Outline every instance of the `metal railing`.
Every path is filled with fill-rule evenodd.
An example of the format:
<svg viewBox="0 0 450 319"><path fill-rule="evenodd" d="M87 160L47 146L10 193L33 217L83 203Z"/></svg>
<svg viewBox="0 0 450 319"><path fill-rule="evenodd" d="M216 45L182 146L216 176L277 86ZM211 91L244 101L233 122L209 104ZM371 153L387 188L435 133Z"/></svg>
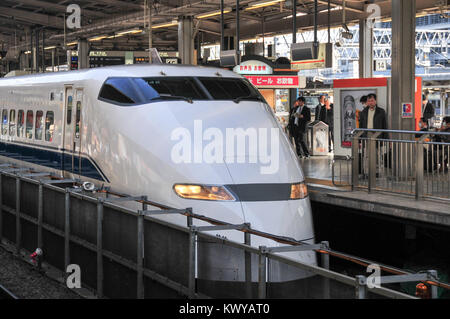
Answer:
<svg viewBox="0 0 450 319"><path fill-rule="evenodd" d="M334 156L332 163L332 184L337 187L350 187L352 184L352 159L350 156L342 157Z"/></svg>
<svg viewBox="0 0 450 319"><path fill-rule="evenodd" d="M450 137L450 133L438 132L425 132L390 130L355 129L353 133L352 146L352 188L365 187L371 192L378 190L413 195L418 200L425 197L450 200L450 175L449 171L450 149L450 143L444 141ZM388 134L396 138L385 138Z"/></svg>
<svg viewBox="0 0 450 319"><path fill-rule="evenodd" d="M145 280L149 279L190 298L206 298L208 295L199 290L197 283L198 267L198 256L202 253L201 240L240 250L244 259L245 270L246 296L252 299L252 271L257 270L257 298L266 298L270 280L268 262L275 261L321 277L323 298L330 298L330 283L340 283L352 288L354 298L368 298L368 292L388 298L416 298L409 295L381 286L368 289L367 278L363 276L353 278L330 270L330 255L365 267L374 262L332 250L327 242L309 244L289 238L265 233L251 228L250 224L234 225L193 213L191 209L176 209L150 201L144 196L130 196L105 190L102 194L108 197L97 197L102 191L93 194L80 192L80 180L61 180L47 173L32 172L27 169L4 166L0 167L0 243L5 244L7 229L10 243L14 243L17 255L27 247L47 247L42 258L38 260L37 267L41 267L43 261L60 264L59 269L66 269L69 264L80 258L76 253L83 248L91 257L83 263L95 265L89 281L99 297L110 296L110 286L108 291L105 284L114 278L103 267L111 268L111 262L123 267L123 271L131 271L136 280L135 297L142 298L146 297ZM437 286L450 290L449 284L438 282L435 271L429 271L425 274L413 274L391 267L379 264L381 269L394 275L380 278L381 283L424 281L431 286L431 298L437 298ZM189 249L170 252L177 255L176 263L165 268L169 273L159 273L150 262L155 262L157 252L151 252L152 242L165 235L173 242L178 238L178 244ZM320 254L321 267L302 262L279 254L292 251L312 251ZM205 233L216 230L230 230L243 232L243 242L237 242ZM187 228L152 218L163 214L180 214L186 217ZM271 239L284 245L273 247L255 247L250 245L250 234ZM128 201L138 202L142 208L134 210L116 204ZM211 226L194 226L194 219L208 222ZM257 258L258 268L252 267L252 256ZM33 225L36 236L30 237L30 225ZM55 184L73 184L68 188L60 188ZM181 275L177 272L183 265L188 269ZM164 227L164 232L155 233L156 227ZM56 238L61 244L50 249ZM114 238L122 236L119 248ZM150 205L162 210L147 209ZM27 237L22 230L26 223ZM129 285L128 281L124 279L123 285ZM50 234L55 239L48 241ZM15 234L8 231L15 228ZM79 247L74 251L74 243ZM72 212L77 207L81 210Z"/></svg>

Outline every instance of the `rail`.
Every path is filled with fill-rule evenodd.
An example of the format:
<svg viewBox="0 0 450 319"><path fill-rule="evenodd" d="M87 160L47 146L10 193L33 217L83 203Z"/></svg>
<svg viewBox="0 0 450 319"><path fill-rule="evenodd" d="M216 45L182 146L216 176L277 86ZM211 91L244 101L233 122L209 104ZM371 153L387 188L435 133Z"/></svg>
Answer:
<svg viewBox="0 0 450 319"><path fill-rule="evenodd" d="M14 295L14 294L4 287L5 286L0 285L0 299L19 299L18 297Z"/></svg>
<svg viewBox="0 0 450 319"><path fill-rule="evenodd" d="M415 196L417 200L424 198L431 198L443 200L450 200L450 175L449 171L450 165L450 133L444 132L426 132L391 130L357 129L353 130L352 147L352 188L367 188L369 192L378 191L387 191ZM396 138L388 138L391 134Z"/></svg>
<svg viewBox="0 0 450 319"><path fill-rule="evenodd" d="M3 238L3 212L12 216L15 226L15 245L18 253L23 249L22 234L23 222L37 226L35 247L44 247L44 231L64 240L63 251L58 254L64 256L64 270L72 260L73 243L96 254L96 292L99 297L105 296L104 286L107 279L104 269L105 258L131 270L136 272L137 291L135 295L139 298L145 298L144 278L148 278L190 298L201 298L208 297L196 288L196 275L198 271L198 244L200 239L205 239L209 242L216 242L228 247L236 248L244 252L245 264L245 282L250 287L252 280L252 262L248 255L256 255L258 262L258 298L266 298L268 278L266 272L268 262L272 260L303 270L323 278L323 298L330 297L329 279L356 288L356 298L366 298L368 292L391 298L413 298L415 297L384 287L368 288L366 276L354 278L329 270L330 256L349 261L362 266L378 264L381 270L398 276L389 282L422 281L430 285L433 299L437 297L437 287L450 289L449 284L438 281L434 271L430 270L425 274L414 274L375 262L332 250L327 242L313 245L282 236L278 236L252 229L250 224L234 225L193 213L192 208L177 209L148 200L146 196L131 196L106 189L97 190L96 195L103 194L107 197L95 197L93 193L83 193L81 180L61 179L50 174L24 170L20 168L4 165L0 169L0 244ZM180 283L149 268L144 262L143 253L148 253L149 238L152 234L145 230L149 222L155 223L188 235L188 279L187 284ZM135 261L125 258L105 244L105 231L112 231L106 228L114 222L107 219L106 209L114 211L135 220L132 224L137 225L136 239L132 241L137 247L122 247L123 252L133 250L137 253ZM322 268L276 254L283 251L314 251L320 254ZM37 217L22 212L21 200L24 196L22 191L24 187L37 194ZM96 215L97 225L89 235L89 240L74 234L77 225L87 225L87 220L83 220L71 225L71 218L87 218L92 223L91 211ZM226 229L243 232L244 243L240 243L224 238L208 235L206 231ZM162 214L180 214L186 216L186 228L152 218ZM250 245L250 235L261 236L283 244L281 247L254 247ZM50 198L57 212L65 212L51 215L59 221L54 225L50 224L50 217L44 208L44 192L52 192ZM116 204L123 201L137 202L143 205L141 210L133 210ZM71 207L77 200L82 202L84 211L71 215ZM9 180L9 191L12 197L8 199L9 203L15 203L15 207L8 206L4 190L7 176ZM213 226L194 226L193 219L207 222ZM37 267L41 267L45 254L43 258L38 258ZM70 185L70 187L61 188L52 184ZM60 203L55 200L56 196L62 196ZM149 206L160 208L161 210L148 209ZM252 289L247 289L250 298ZM82 232L89 231L83 226ZM30 209L28 202L25 208Z"/></svg>

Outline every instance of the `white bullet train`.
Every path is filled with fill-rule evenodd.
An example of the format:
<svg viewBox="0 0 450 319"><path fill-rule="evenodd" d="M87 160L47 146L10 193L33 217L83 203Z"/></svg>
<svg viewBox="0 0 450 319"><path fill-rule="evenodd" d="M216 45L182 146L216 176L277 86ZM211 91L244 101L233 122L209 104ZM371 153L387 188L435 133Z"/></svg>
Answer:
<svg viewBox="0 0 450 319"><path fill-rule="evenodd" d="M100 185L110 186L112 190L133 195L147 195L150 200L178 208L192 207L195 213L234 224L250 223L252 229L314 243L311 208L301 167L289 142L270 108L256 89L243 77L225 69L179 65L154 65L108 67L75 71L23 76L0 79L0 103L2 118L1 127L0 160L49 171L70 178L78 178ZM234 258L233 251L224 249L220 254L211 252L214 257L199 261L199 276L208 279L227 281L244 281L243 258ZM270 263L270 281L277 282L299 279L308 275L284 267L276 263ZM287 256L315 265L316 257L315 252L288 252ZM252 246L278 246L277 242L252 235ZM217 234L238 242L243 242L243 233L236 231L223 231ZM167 215L159 218L185 226L187 219L183 216ZM253 264L253 280L257 281L257 258ZM195 220L193 225L208 225Z"/></svg>

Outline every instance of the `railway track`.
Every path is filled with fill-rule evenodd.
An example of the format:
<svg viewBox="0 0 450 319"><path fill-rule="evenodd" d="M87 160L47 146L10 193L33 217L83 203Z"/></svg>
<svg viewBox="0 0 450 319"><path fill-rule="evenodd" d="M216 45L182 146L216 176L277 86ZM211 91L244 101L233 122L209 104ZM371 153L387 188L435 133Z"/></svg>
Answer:
<svg viewBox="0 0 450 319"><path fill-rule="evenodd" d="M1 285L0 286L0 300L3 299L20 299L12 293L7 289Z"/></svg>

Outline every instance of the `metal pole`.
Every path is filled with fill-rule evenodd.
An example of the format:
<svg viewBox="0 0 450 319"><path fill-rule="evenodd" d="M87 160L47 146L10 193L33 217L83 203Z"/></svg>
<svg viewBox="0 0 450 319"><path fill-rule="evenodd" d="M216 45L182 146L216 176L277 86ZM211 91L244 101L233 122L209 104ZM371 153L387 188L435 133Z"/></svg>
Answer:
<svg viewBox="0 0 450 319"><path fill-rule="evenodd" d="M138 235L137 242L137 299L144 299L144 288L143 281L144 283L143 268L143 260L144 238L144 214L140 210L137 217L137 237Z"/></svg>
<svg viewBox="0 0 450 319"><path fill-rule="evenodd" d="M16 252L18 256L20 254L21 244L21 232L22 232L21 228L20 213L20 209L21 185L21 181L19 177L16 177Z"/></svg>
<svg viewBox="0 0 450 319"><path fill-rule="evenodd" d="M104 276L103 271L103 213L104 209L103 202L104 202L102 198L99 198L97 204L97 294L98 298L103 298L103 280Z"/></svg>
<svg viewBox="0 0 450 319"><path fill-rule="evenodd" d="M367 288L366 284L366 280L365 276L358 275L357 277L356 275L356 299L365 299L366 297Z"/></svg>
<svg viewBox="0 0 450 319"><path fill-rule="evenodd" d="M224 2L225 1L221 0L220 5L221 14L220 15L221 33L220 51L222 52L224 49L224 11L223 13L224 7Z"/></svg>
<svg viewBox="0 0 450 319"><path fill-rule="evenodd" d="M236 0L236 46L235 50L237 50L238 59L237 64L240 64L240 56L241 58L240 49L240 44L239 46L240 40L240 20L239 15L240 9L239 0ZM264 47L263 50L264 52Z"/></svg>
<svg viewBox="0 0 450 319"><path fill-rule="evenodd" d="M318 57L318 15L318 0L315 0L314 3L314 59L317 59Z"/></svg>
<svg viewBox="0 0 450 319"><path fill-rule="evenodd" d="M188 291L189 291L188 298L192 300L195 296L195 284L196 262L196 229L195 225L190 227L189 249L189 274Z"/></svg>
<svg viewBox="0 0 450 319"><path fill-rule="evenodd" d="M377 132L373 133L369 133L369 147L368 151L369 165L369 180L368 189L369 193L373 191L376 187L376 173L377 169L376 160L377 155L376 142L377 137L381 134L380 132Z"/></svg>
<svg viewBox="0 0 450 319"><path fill-rule="evenodd" d="M266 247L264 246L260 246L259 249L259 260L258 287L258 298L261 299L266 299L266 268L267 262L265 252Z"/></svg>
<svg viewBox="0 0 450 319"><path fill-rule="evenodd" d="M153 43L152 24L152 6L151 1L148 1L149 18L148 25L149 31L148 29L149 35L149 62L151 65L152 61L152 53L150 49L152 48Z"/></svg>
<svg viewBox="0 0 450 319"><path fill-rule="evenodd" d="M3 207L2 192L3 188L2 177L4 175L0 174L0 244L2 243L3 233Z"/></svg>
<svg viewBox="0 0 450 319"><path fill-rule="evenodd" d="M293 18L292 27L292 43L295 44L296 42L296 36L297 28L296 21L296 17L297 11L296 13L297 4L297 0L292 0L293 4L292 5L292 20Z"/></svg>
<svg viewBox="0 0 450 319"><path fill-rule="evenodd" d="M66 188L65 195L65 230L64 241L65 239L64 250L65 254L64 255L64 259L65 269L68 269L67 268L70 263L70 195L69 190L70 189Z"/></svg>
<svg viewBox="0 0 450 319"><path fill-rule="evenodd" d="M433 299L437 299L438 297L438 287L435 285L431 285L431 298ZM432 270L428 271L429 274L433 279L434 280L438 281L437 271L435 270Z"/></svg>
<svg viewBox="0 0 450 319"><path fill-rule="evenodd" d="M37 243L37 247L41 249L43 252L43 234L42 230L43 222L43 184L41 183L39 184L38 193L38 228ZM38 268L40 271L42 264L42 256L37 256L37 262Z"/></svg>
<svg viewBox="0 0 450 319"><path fill-rule="evenodd" d="M323 277L323 285L324 299L330 299L330 282L329 278L325 277ZM321 256L321 260L322 268L329 270L330 265L329 262L329 254L327 253L322 253ZM329 250L329 242L327 241L322 241L321 244L322 245L321 249L325 250Z"/></svg>
<svg viewBox="0 0 450 319"><path fill-rule="evenodd" d="M187 208L186 211L187 211L189 215L187 217L187 227L190 228L193 224L192 212L192 208Z"/></svg>
<svg viewBox="0 0 450 319"><path fill-rule="evenodd" d="M328 43L331 43L331 25L330 27L331 21L331 0L328 0L328 14L327 12L328 16Z"/></svg>
<svg viewBox="0 0 450 319"><path fill-rule="evenodd" d="M247 251L245 251L245 272L246 292L246 298L251 299L252 297L252 282L251 261L251 253ZM244 232L244 241L245 245L251 245L251 238L250 233L246 232ZM247 229L250 229L250 223L246 223Z"/></svg>
<svg viewBox="0 0 450 319"><path fill-rule="evenodd" d="M363 133L359 132L355 134L354 135L352 139L352 162L353 160L352 169L352 190L353 192L358 185L359 183L359 162L360 158L359 147L359 138L362 134Z"/></svg>
<svg viewBox="0 0 450 319"><path fill-rule="evenodd" d="M42 73L45 73L46 69L45 71L45 29L43 29L42 32L42 51L41 49L42 55L42 61L41 59L42 67Z"/></svg>
<svg viewBox="0 0 450 319"><path fill-rule="evenodd" d="M423 142L424 136L422 136L416 143L415 148L416 146L416 152L415 169L416 177L415 194L416 200L420 200L423 196L424 190L424 162L423 158L424 152ZM424 135L427 136L429 135Z"/></svg>

